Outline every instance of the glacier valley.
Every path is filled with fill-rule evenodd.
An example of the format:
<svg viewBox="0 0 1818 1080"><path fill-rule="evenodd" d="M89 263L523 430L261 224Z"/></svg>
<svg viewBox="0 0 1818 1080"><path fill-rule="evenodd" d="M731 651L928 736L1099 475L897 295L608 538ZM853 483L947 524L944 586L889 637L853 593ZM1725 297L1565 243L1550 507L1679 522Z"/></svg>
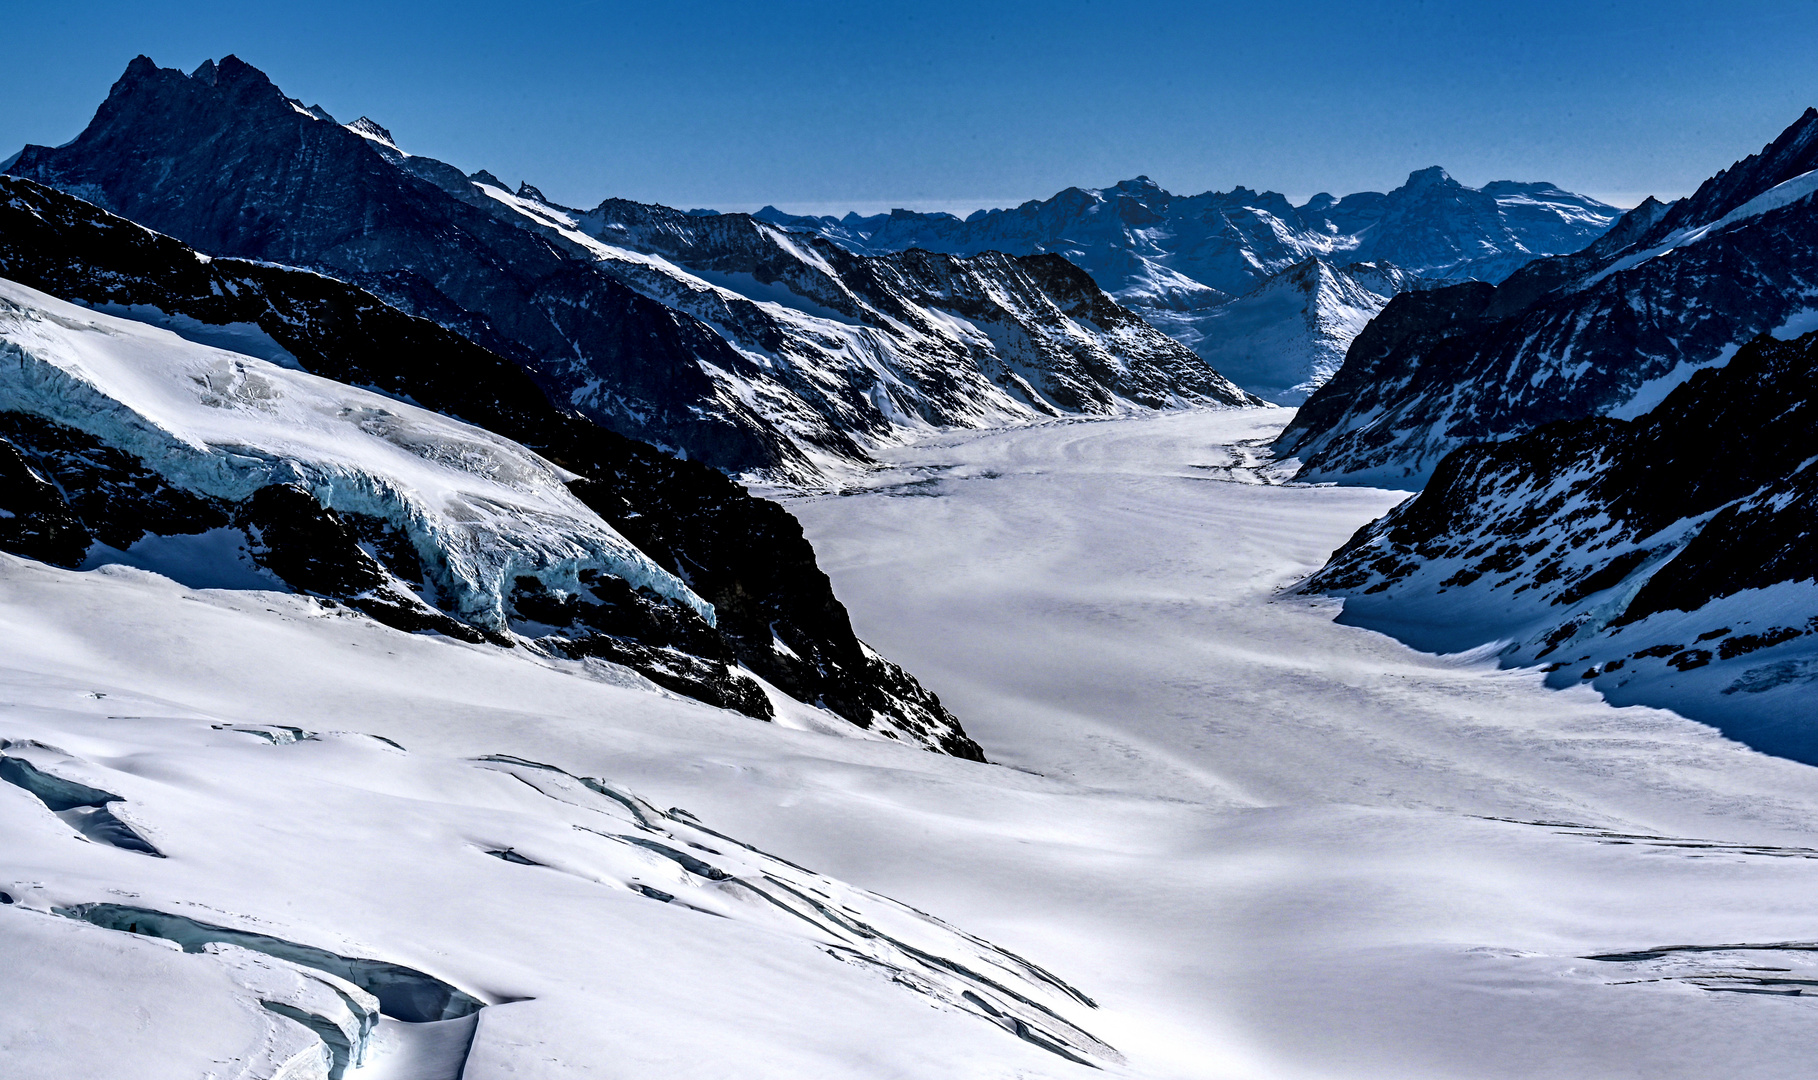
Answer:
<svg viewBox="0 0 1818 1080"><path fill-rule="evenodd" d="M0 925L9 964L0 985L0 1053L20 1076L443 1078L564 1077L1408 1078L1777 1077L1818 1048L1807 987L1818 984L1818 769L1758 753L1666 710L1611 706L1589 687L1552 691L1536 669L1501 670L1489 653L1436 656L1335 620L1339 603L1295 592L1355 530L1408 498L1404 491L1294 484L1266 451L1292 411L1250 407L945 433L882 451L883 463L840 493L789 497L862 638L909 667L960 715L993 764L961 759L783 708L772 725L663 691L614 665L403 632L301 594L189 587L132 565L73 570L0 553ZM307 376L263 366L254 372L303 403Z"/></svg>

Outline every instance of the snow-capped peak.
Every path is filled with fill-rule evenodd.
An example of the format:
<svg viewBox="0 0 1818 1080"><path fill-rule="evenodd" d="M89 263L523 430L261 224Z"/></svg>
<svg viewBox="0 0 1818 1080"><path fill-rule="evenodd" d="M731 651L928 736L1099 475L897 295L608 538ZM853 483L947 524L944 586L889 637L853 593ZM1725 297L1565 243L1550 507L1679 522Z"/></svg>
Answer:
<svg viewBox="0 0 1818 1080"><path fill-rule="evenodd" d="M383 144L395 150L399 149L391 134L387 129L364 115L356 120L344 126L350 131L363 137Z"/></svg>

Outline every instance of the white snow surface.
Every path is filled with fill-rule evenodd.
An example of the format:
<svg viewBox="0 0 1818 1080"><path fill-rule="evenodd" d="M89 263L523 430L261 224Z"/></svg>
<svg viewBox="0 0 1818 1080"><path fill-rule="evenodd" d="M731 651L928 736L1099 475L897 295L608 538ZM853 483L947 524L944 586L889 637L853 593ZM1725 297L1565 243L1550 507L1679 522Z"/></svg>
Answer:
<svg viewBox="0 0 1818 1080"><path fill-rule="evenodd" d="M394 399L180 337L175 332L68 304L16 283L0 280L0 409L28 412L76 428L137 456L179 487L235 502L272 483L299 483L330 508L382 517L410 537L439 590L472 622L503 628L503 595L518 575L538 576L557 588L576 589L578 572L594 567L689 604L712 621L712 607L657 565L565 489L565 472L510 440Z"/></svg>
<svg viewBox="0 0 1818 1080"><path fill-rule="evenodd" d="M1403 492L1275 484L1286 469L1262 456L1287 411L1241 409L949 435L902 450L860 491L793 502L862 635L940 692L1000 765L978 765L894 744L793 731L589 677L590 667L400 633L290 595L190 590L130 567L72 573L0 554L0 753L122 798L110 808L167 858L90 843L25 789L0 783L0 956L0 1056L15 1076L324 1076L322 1044L257 1002L273 999L350 1031L359 1017L321 995L311 970L216 944L196 953L52 913L98 902L155 910L417 969L485 1002L475 1019L377 1024L366 1063L345 1076L450 1077L466 1041L465 1080L525 1077L1393 1078L1788 1077L1818 1050L1817 1004L1794 991L1818 966L1799 949L1818 923L1818 770L1755 753L1670 713L1544 689L1540 675L1476 657L1423 655L1283 592ZM963 993L1006 997L839 922L853 919L1012 990L1105 1071L1097 1074L1016 1036ZM777 894L789 912L628 839L658 842ZM1089 1008L996 947L1090 995Z"/></svg>

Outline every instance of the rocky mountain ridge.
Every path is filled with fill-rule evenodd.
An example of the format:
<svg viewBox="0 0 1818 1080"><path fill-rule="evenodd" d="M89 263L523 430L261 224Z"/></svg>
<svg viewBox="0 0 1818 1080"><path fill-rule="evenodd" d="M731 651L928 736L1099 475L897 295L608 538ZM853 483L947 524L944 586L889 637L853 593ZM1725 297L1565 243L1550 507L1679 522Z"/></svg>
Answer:
<svg viewBox="0 0 1818 1080"><path fill-rule="evenodd" d="M869 460L866 448L945 425L974 425L1199 403L1242 404L1250 400L1176 343L1145 326L1053 260L962 259L923 256L854 261L833 245L775 240L783 231L749 220L695 226L746 246L739 254L719 250L713 265L751 265L750 297L648 251L620 247L587 232L585 216L549 204L532 187L509 193L495 178L403 152L387 130L364 117L349 126L284 94L258 70L231 56L186 75L140 57L131 63L83 134L62 148L26 147L7 171L60 188L214 254L306 267L356 283L411 314L434 320L525 368L553 399L606 426L733 473L810 484ZM814 281L804 298L789 283Z"/></svg>
<svg viewBox="0 0 1818 1080"><path fill-rule="evenodd" d="M1469 442L1509 438L1556 420L1602 415L1632 418L1647 412L1695 371L1727 362L1743 344L1763 332L1790 338L1812 328L1818 290L1818 210L1810 196L1818 186L1818 111L1809 110L1767 148L1709 179L1693 196L1670 205L1647 200L1581 253L1533 261L1499 284L1469 283L1396 297L1354 342L1340 371L1308 401L1277 443L1277 451L1302 459L1302 477L1419 487L1447 454Z"/></svg>
<svg viewBox="0 0 1818 1080"><path fill-rule="evenodd" d="M1818 762L1818 567L1818 425L1818 332L1784 343L1764 335L1742 346L1724 366L1699 371L1636 421L1604 417L1557 421L1501 442L1471 444L1446 456L1420 494L1359 533L1302 587L1346 599L1341 621L1390 632L1421 649L1455 653L1495 643L1503 664L1545 665L1553 686L1590 685L1615 703L1663 706L1720 728L1760 750Z"/></svg>
<svg viewBox="0 0 1818 1080"><path fill-rule="evenodd" d="M667 599L605 565L580 565L579 575L519 574L494 586L501 617L487 621L451 605L436 565L457 550L442 542L415 543L404 521L322 500L319 482L268 484L244 499L225 499L176 482L131 450L15 400L0 422L0 548L65 566L130 557L132 549L227 529L220 561L229 569L253 562L234 587L287 588L333 600L393 626L504 646L519 642L562 656L616 662L677 693L767 719L775 709L750 672L785 694L860 726L976 759L981 754L948 711L911 676L861 643L794 519L777 504L753 497L707 465L676 459L555 407L519 365L427 320L409 316L356 287L305 271L203 254L79 200L29 181L0 176L0 277L98 310L174 331L190 341L316 375L472 423L516 443L566 473L565 492L620 536L681 592ZM519 551L538 527L528 518L475 554ZM701 611L669 601L686 593L711 605ZM375 413L369 425L395 426Z"/></svg>

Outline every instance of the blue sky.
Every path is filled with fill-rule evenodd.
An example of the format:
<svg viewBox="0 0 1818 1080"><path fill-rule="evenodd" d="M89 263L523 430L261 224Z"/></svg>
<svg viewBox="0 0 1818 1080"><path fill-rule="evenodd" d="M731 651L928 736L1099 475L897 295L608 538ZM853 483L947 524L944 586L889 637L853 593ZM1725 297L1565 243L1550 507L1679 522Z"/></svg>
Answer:
<svg viewBox="0 0 1818 1080"><path fill-rule="evenodd" d="M555 200L588 206L606 196L733 210L771 203L799 211L993 207L1145 173L1177 193L1249 185L1294 197L1394 187L1413 169L1439 163L1464 182L1544 179L1629 205L1645 194L1676 195L1772 138L1818 97L1818 3L1550 3L1263 3L945 2L875 6L822 3L395 3L209 4L65 2L16 6L7 16L7 63L0 66L0 158L27 142L60 143L76 135L133 54L185 69L231 52L266 71L288 92L348 120L365 113L389 127L405 149L536 184Z"/></svg>

